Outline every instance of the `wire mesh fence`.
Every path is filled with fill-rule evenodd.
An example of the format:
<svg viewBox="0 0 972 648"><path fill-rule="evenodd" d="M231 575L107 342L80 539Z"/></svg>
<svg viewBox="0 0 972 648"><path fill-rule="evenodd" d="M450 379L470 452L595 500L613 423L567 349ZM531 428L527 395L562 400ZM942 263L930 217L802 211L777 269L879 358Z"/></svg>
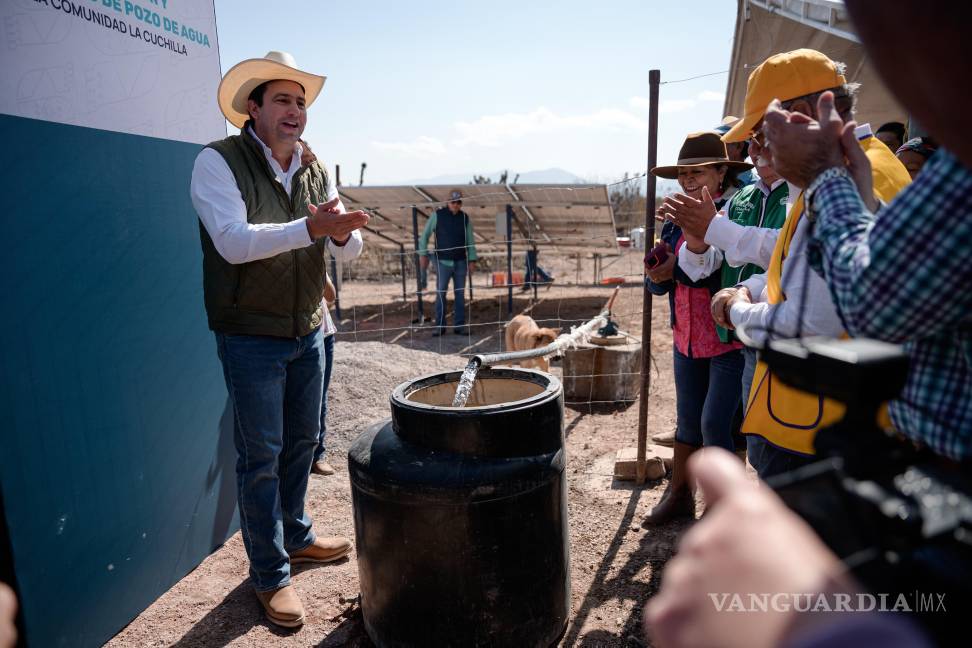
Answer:
<svg viewBox="0 0 972 648"><path fill-rule="evenodd" d="M431 263L422 292L417 291L415 249L404 252L406 263L401 263L402 253L374 247L357 259L338 264L341 317L335 317L338 342L376 341L456 357L456 371L461 370L469 356L507 351L505 340L506 326L514 315L529 314L539 327L565 332L588 321L600 312L616 287L620 291L610 318L618 324L625 344L640 345L643 308L643 250L625 248L596 262L594 253L566 255L547 250L541 253L539 262L552 276L554 281L534 284L526 276L525 254L515 255L513 266L513 285L506 271L505 255L492 265L485 258L464 288L464 317L457 326L454 287L451 283L444 292L444 328L440 336L435 304L437 298L435 264ZM641 384L640 361L633 371L602 371L595 368L563 375L563 358L553 357L551 372L565 380L587 382L591 394L565 398L565 404L575 409L587 407L590 411L626 407L637 401L637 389L630 390L627 396L607 400L594 396L594 383L605 380ZM659 327L668 327L667 307L656 313ZM589 240L582 237L563 237L573 243ZM422 373L421 364L416 365L416 376Z"/></svg>

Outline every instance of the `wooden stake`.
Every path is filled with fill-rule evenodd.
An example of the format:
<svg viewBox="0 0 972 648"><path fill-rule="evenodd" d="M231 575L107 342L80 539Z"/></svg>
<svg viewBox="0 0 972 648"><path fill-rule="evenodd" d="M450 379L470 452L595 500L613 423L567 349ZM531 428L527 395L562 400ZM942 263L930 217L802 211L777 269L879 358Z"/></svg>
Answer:
<svg viewBox="0 0 972 648"><path fill-rule="evenodd" d="M639 404L636 483L644 484L647 477L646 455L647 447L647 431L648 397L650 385L651 331L652 296L645 283L643 295L642 344L641 388ZM645 223L646 251L651 249L655 246L654 235L655 230L654 223L656 179L649 171L657 165L658 102L660 79L660 70L649 70L649 131L648 135L647 184Z"/></svg>

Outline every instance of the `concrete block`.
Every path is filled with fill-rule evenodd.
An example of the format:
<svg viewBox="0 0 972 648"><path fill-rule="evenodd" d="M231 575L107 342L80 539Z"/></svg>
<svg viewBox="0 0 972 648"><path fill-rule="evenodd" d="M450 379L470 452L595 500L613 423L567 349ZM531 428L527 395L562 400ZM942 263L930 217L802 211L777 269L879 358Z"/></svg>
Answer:
<svg viewBox="0 0 972 648"><path fill-rule="evenodd" d="M614 478L623 481L634 481L637 477L637 448L631 447L619 449L617 453L614 470ZM660 457L648 453L646 459L646 479L650 481L659 479L665 475L666 470L664 462Z"/></svg>

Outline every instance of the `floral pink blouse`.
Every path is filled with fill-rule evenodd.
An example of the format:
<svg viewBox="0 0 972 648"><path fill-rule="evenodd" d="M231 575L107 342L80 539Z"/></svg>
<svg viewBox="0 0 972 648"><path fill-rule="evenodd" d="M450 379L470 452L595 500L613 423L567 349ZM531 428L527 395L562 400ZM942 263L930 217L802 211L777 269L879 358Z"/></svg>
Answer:
<svg viewBox="0 0 972 648"><path fill-rule="evenodd" d="M711 296L709 289L692 287L676 282L675 305L676 314L673 334L675 346L683 355L695 358L711 358L743 347L737 340L728 344L722 343L718 336L710 308ZM683 235L679 239L674 252L677 258L679 249L686 243Z"/></svg>

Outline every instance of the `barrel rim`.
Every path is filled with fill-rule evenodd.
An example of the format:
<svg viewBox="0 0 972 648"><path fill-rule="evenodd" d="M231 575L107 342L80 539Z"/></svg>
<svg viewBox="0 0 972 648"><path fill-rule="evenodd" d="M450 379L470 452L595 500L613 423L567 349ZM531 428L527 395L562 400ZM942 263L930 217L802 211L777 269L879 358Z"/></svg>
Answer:
<svg viewBox="0 0 972 648"><path fill-rule="evenodd" d="M408 399L408 395L420 389L443 383L457 381L462 376L463 370L430 373L402 382L393 389L390 398L393 407L401 407L421 411L447 413L454 415L460 415L465 412L481 416L484 413L505 412L559 398L563 390L562 382L554 375L534 369L506 367L482 367L476 377L507 377L544 386L543 391L527 398L498 404L460 407L429 405Z"/></svg>

